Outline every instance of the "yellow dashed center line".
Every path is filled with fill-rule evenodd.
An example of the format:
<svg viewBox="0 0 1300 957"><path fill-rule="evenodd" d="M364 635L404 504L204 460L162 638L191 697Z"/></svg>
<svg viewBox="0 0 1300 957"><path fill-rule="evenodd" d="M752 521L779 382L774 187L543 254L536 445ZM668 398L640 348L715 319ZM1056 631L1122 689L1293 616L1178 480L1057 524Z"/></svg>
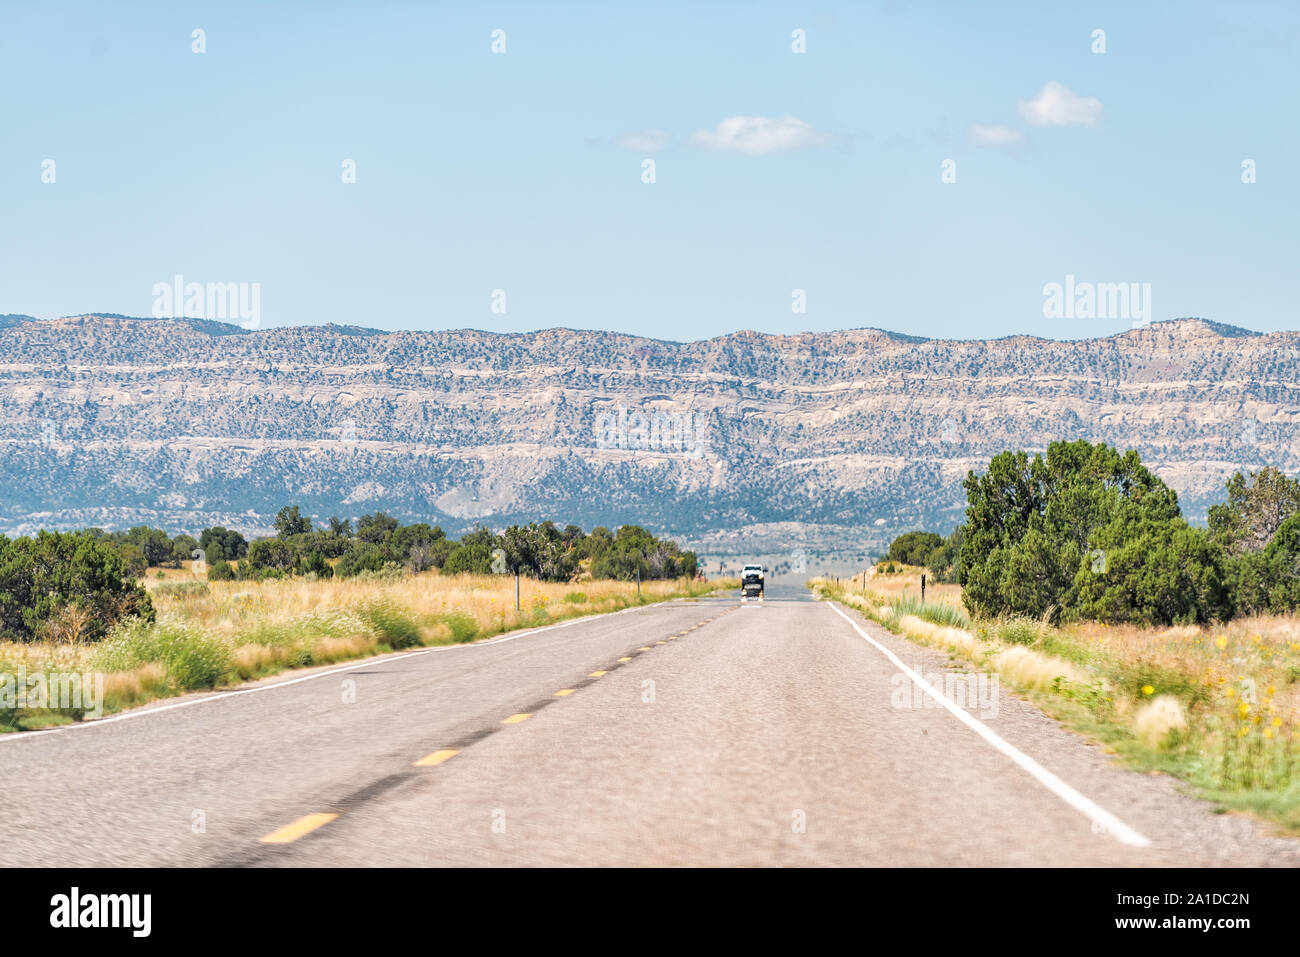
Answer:
<svg viewBox="0 0 1300 957"><path fill-rule="evenodd" d="M589 677L598 678L607 674L607 671L597 671L590 673Z"/></svg>
<svg viewBox="0 0 1300 957"><path fill-rule="evenodd" d="M259 842L269 844L283 844L292 842L336 819L339 815L335 813L313 813L305 816L261 838Z"/></svg>
<svg viewBox="0 0 1300 957"><path fill-rule="evenodd" d="M503 720L502 724L515 724L523 722L533 715L530 713L516 713Z"/></svg>
<svg viewBox="0 0 1300 957"><path fill-rule="evenodd" d="M663 645L667 643L664 641L658 641L654 644L659 645Z"/></svg>
<svg viewBox="0 0 1300 957"><path fill-rule="evenodd" d="M622 657L617 660L620 662L628 662L634 659L629 656L627 657Z"/></svg>
<svg viewBox="0 0 1300 957"><path fill-rule="evenodd" d="M561 697L567 696L573 694L575 689L562 689L554 693L554 696Z"/></svg>
<svg viewBox="0 0 1300 957"><path fill-rule="evenodd" d="M459 753L457 749L441 749L426 756L415 762L415 766L435 766L444 762Z"/></svg>
<svg viewBox="0 0 1300 957"><path fill-rule="evenodd" d="M651 648L647 646L643 646L638 649L638 651L643 652L645 652L651 650Z"/></svg>

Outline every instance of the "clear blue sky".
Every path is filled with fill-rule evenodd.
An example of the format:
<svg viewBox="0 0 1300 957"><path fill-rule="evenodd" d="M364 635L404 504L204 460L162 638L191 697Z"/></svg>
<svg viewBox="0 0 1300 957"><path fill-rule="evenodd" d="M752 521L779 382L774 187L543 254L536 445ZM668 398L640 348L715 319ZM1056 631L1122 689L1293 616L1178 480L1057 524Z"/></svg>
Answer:
<svg viewBox="0 0 1300 957"><path fill-rule="evenodd" d="M1300 3L1139 3L570 4L535 3L5 3L0 19L0 311L47 317L94 311L149 315L157 281L260 282L263 325L335 322L408 329L596 327L685 341L747 328L775 332L873 326L926 336L1098 336L1130 327L1126 320L1048 320L1041 314L1045 282L1151 282L1154 319L1196 315L1260 330L1297 327L1300 189ZM750 135L728 139L726 119L763 117ZM806 290L807 314L791 313L792 289ZM206 30L207 53L191 53L193 28ZM507 314L491 313L491 292L505 289ZM357 183L341 183L342 160L356 160ZM941 183L941 162L956 160L957 183ZM1256 160L1257 183L1241 183L1241 162ZM491 32L506 30L506 54L491 53ZM791 53L794 29L806 30L807 54ZM1106 54L1091 53L1093 29L1106 30ZM642 159L655 159L657 182L642 184ZM56 183L41 183L42 160L56 160ZM1069 92L1038 99L1049 83Z"/></svg>

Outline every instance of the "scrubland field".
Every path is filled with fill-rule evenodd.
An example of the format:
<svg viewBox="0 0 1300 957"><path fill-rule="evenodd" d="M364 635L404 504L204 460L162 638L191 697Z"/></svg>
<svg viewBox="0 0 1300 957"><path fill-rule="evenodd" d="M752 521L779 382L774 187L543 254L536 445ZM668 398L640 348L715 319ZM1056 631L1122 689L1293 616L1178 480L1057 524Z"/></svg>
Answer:
<svg viewBox="0 0 1300 957"><path fill-rule="evenodd" d="M578 616L603 613L682 596L700 595L733 583L692 579L650 581L641 583L591 579L571 584L520 579L519 610L515 609L515 581L512 576L426 573L369 574L350 578L207 582L187 569L148 573L145 584L158 617L155 623L130 618L118 624L101 642L0 642L0 672L103 674L105 714L187 691L225 687L290 668L322 665L400 649L476 641L516 629L542 626ZM13 707L0 710L0 732L37 728L83 719L85 708Z"/></svg>
<svg viewBox="0 0 1300 957"><path fill-rule="evenodd" d="M1236 618L1225 624L1149 627L1080 622L1053 627L1039 620L1009 617L972 620L962 605L959 585L927 586L926 603L920 603L920 568L904 568L896 575L879 575L863 580L813 580L814 591L858 608L890 630L946 651L962 665L998 674L1001 689L1021 693L1073 729L1095 739L1133 767L1173 774L1222 808L1249 811L1273 821L1290 833L1300 833L1300 619L1292 614Z"/></svg>

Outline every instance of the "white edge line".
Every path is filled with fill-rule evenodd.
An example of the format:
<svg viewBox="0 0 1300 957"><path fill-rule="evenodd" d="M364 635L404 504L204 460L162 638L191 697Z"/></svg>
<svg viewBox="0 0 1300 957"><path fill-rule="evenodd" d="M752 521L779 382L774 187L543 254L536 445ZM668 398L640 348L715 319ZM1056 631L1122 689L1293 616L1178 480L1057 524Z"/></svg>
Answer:
<svg viewBox="0 0 1300 957"><path fill-rule="evenodd" d="M996 748L1067 804L1081 812L1122 843L1138 847L1151 846L1151 841L1063 781L1027 755L1009 743L929 684L917 673L906 665L890 650L870 636L834 603L827 604L846 621L868 642L883 654L934 700Z"/></svg>
<svg viewBox="0 0 1300 957"><path fill-rule="evenodd" d="M348 672L373 665L378 662L391 662L426 654L489 646L582 623L653 608L666 602L655 603L594 615L581 616L551 625L525 631L512 633L484 641L421 649L397 655L371 656L349 665L262 686L229 691L208 693L201 697L159 706L137 708L108 717L45 729L0 734L0 744L29 739L44 735L70 732L204 704L228 700L238 696L275 690L299 683Z"/></svg>

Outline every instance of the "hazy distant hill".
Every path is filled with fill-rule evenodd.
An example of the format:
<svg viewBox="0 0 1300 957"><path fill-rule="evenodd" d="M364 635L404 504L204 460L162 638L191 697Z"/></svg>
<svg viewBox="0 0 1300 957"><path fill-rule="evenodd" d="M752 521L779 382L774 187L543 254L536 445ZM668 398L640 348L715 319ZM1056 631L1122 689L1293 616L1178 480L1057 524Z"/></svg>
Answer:
<svg viewBox="0 0 1300 957"><path fill-rule="evenodd" d="M1181 494L1187 513L1200 516L1232 469L1270 464L1300 474L1300 333L1257 334L1196 319L1159 323L1104 339L1060 342L1021 336L991 341L938 341L871 330L777 336L746 332L681 345L617 333L557 329L522 335L476 331L384 333L357 327L297 327L254 331L214 322L82 317L45 321L3 316L0 320L0 478L0 530L149 523L193 531L212 523L262 530L279 504L295 501L322 518L381 509L458 528L548 517L590 525L635 522L734 553L763 545L868 549L905 527L951 527L960 517L964 473L1007 447L1041 448L1051 439L1084 437L1134 448ZM631 415L659 413L687 431L649 448L607 447L620 405Z"/></svg>

